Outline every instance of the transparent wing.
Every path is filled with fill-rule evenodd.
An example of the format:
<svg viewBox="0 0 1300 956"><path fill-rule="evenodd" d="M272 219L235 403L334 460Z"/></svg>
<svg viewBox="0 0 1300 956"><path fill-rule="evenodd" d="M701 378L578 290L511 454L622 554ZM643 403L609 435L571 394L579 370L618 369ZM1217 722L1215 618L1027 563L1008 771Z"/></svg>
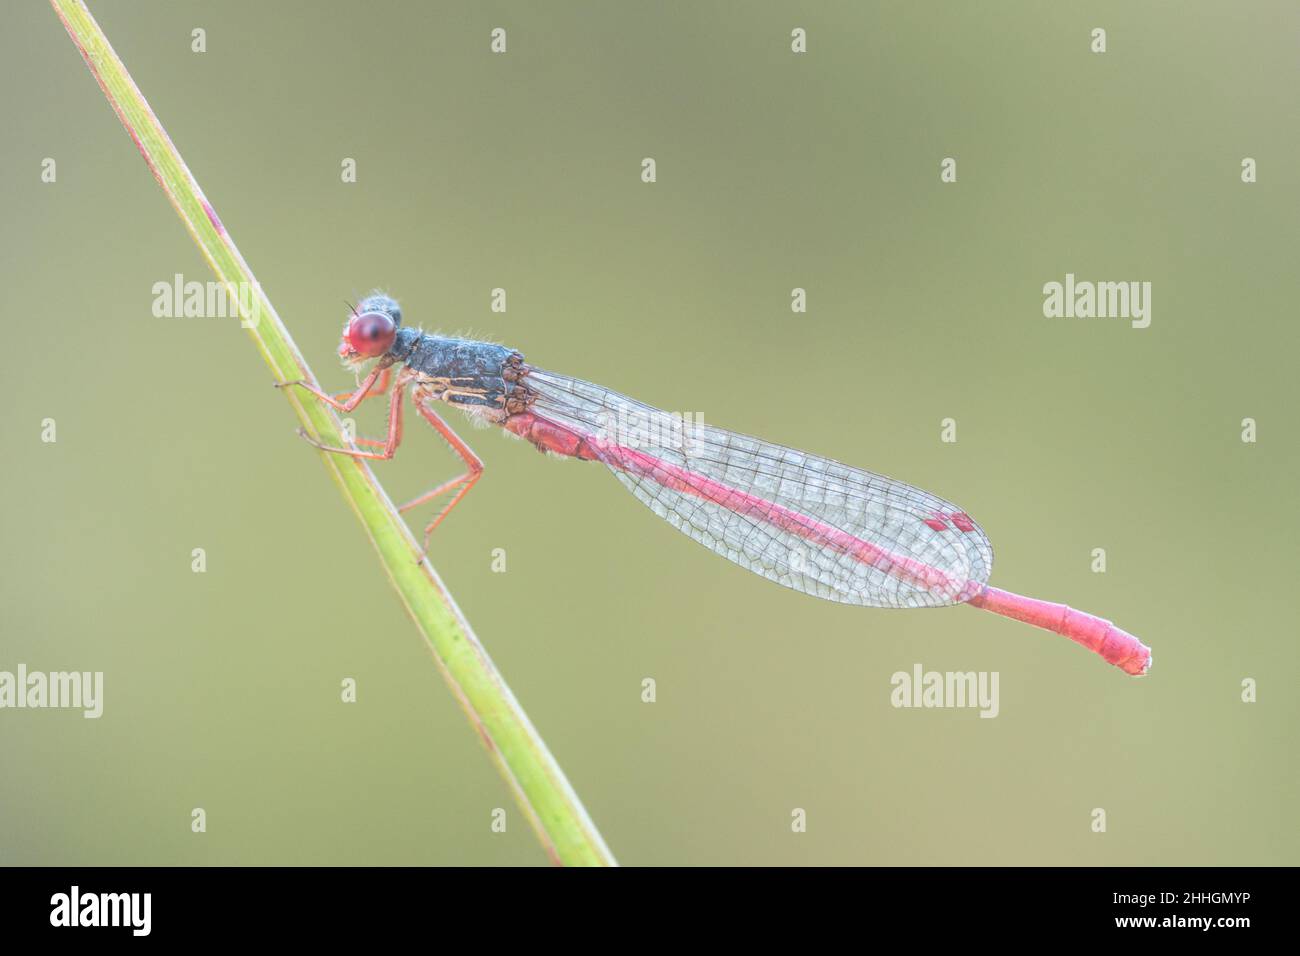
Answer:
<svg viewBox="0 0 1300 956"><path fill-rule="evenodd" d="M585 439L589 448L635 496L677 529L737 564L796 591L843 603L885 607L928 607L960 603L979 593L991 573L992 548L983 531L955 505L910 485L810 454L710 426L690 423L597 385L531 367L526 382L537 394L531 412Z"/></svg>

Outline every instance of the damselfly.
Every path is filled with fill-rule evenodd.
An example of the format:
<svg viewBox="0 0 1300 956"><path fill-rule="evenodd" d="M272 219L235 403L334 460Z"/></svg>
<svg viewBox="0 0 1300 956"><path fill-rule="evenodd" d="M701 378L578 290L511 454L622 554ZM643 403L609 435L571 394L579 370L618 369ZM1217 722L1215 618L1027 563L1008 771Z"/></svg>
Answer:
<svg viewBox="0 0 1300 956"><path fill-rule="evenodd" d="M339 411L350 412L371 395L390 394L386 440L356 439L361 448L332 448L303 435L324 451L370 459L391 459L403 436L403 397L409 388L416 411L442 435L465 464L465 472L400 506L404 513L446 495L450 497L425 528L425 540L482 475L482 461L436 412L437 403L446 403L519 436L545 452L604 464L638 499L680 531L736 564L789 588L827 600L876 607L933 607L965 603L1066 636L1134 676L1147 673L1152 653L1138 639L1104 619L1061 605L1025 597L988 586L993 550L983 530L957 506L910 485L814 455L699 423L672 424L674 417L605 388L527 364L520 353L500 345L433 335L402 325L399 305L386 295L371 295L350 312L338 354L353 368L378 360L354 392L331 396L304 381L280 384L301 386Z"/></svg>

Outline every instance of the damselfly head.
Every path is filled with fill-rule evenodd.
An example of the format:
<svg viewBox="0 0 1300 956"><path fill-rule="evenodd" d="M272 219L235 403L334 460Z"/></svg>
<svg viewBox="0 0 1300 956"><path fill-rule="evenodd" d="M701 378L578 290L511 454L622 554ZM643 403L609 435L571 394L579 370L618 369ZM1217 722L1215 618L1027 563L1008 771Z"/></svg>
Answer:
<svg viewBox="0 0 1300 956"><path fill-rule="evenodd" d="M387 295L375 294L364 299L350 314L344 328L338 354L348 364L357 364L383 355L392 347L401 319L401 312L398 303Z"/></svg>

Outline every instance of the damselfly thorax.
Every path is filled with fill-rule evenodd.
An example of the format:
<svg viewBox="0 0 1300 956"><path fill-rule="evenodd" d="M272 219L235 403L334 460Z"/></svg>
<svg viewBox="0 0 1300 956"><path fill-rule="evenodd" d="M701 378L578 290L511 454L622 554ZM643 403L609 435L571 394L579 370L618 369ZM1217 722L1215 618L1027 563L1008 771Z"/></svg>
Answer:
<svg viewBox="0 0 1300 956"><path fill-rule="evenodd" d="M448 403L496 424L501 424L511 415L524 411L532 399L524 381L526 371L522 354L507 347L485 342L437 336L414 329L400 329L389 352L380 359L381 364L402 362L407 377L414 387L413 394L417 401L426 399Z"/></svg>

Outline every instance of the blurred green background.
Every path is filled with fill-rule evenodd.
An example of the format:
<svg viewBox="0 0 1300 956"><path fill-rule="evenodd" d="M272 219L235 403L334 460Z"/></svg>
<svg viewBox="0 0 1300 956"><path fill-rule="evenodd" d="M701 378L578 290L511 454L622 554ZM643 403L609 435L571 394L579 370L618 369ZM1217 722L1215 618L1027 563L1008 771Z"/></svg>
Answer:
<svg viewBox="0 0 1300 956"><path fill-rule="evenodd" d="M434 537L433 560L624 864L1297 864L1296 667L1296 239L1300 9L1294 4L526 4L98 2L92 8L325 383L351 384L333 357L345 305L379 286L400 297L410 323L507 342L537 364L603 383L648 402L905 479L968 508L995 541L994 584L1110 617L1154 646L1153 674L1136 682L1060 638L965 607L905 612L840 607L776 587L710 554L656 519L604 471L465 428L488 473ZM153 283L210 274L48 7L10 4L1 36L0 276L7 298L0 577L0 669L104 670L105 715L96 722L67 711L0 711L0 862L102 864L541 864L545 858L437 673L366 543L237 321L152 317ZM1001 672L1001 716L890 707L890 674L923 667ZM1043 318L1042 285L1065 276L1153 282L1153 324ZM455 473L452 455L419 425L381 477L399 500ZM507 28L508 54L489 53L489 30ZM1094 26L1108 29L1108 53L1088 51ZM507 288L508 313L489 311L491 288ZM794 26L808 30L808 54L788 50ZM958 159L958 183L938 182L945 156ZM1258 160L1259 183L1239 181L1244 156ZM1259 443L1241 443L1242 418L1259 421ZM339 702L344 677L358 680L359 703ZM190 808L207 810L208 832L190 833ZM808 289L808 313L791 314L793 287ZM639 181L644 156L658 160L658 183ZM1092 808L1107 809L1108 833L1090 832ZM1259 681L1258 703L1240 702L1242 679ZM57 160L57 183L40 182L42 158ZM945 417L957 419L957 443L938 440ZM343 158L357 159L358 182L341 183ZM207 573L190 572L194 547L207 549ZM807 833L790 832L794 807L808 811ZM644 677L657 680L657 703L640 702ZM45 417L57 420L57 444L40 442ZM206 29L207 53L190 52L193 28ZM1108 573L1089 570L1096 547L1107 549ZM493 808L507 808L507 832L491 832Z"/></svg>

